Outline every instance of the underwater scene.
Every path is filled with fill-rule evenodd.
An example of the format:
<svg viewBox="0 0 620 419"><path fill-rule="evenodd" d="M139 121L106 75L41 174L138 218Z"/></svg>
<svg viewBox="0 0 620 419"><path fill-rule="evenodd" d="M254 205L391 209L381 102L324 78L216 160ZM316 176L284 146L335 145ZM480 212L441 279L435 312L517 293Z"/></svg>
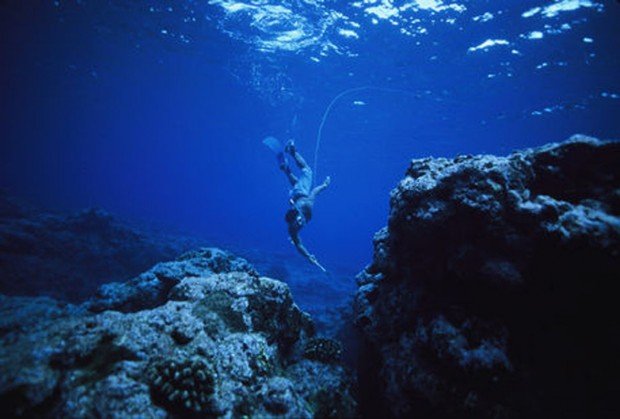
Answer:
<svg viewBox="0 0 620 419"><path fill-rule="evenodd" d="M605 0L3 0L0 7L0 414L9 418L619 418L617 285L620 271L620 1Z"/></svg>

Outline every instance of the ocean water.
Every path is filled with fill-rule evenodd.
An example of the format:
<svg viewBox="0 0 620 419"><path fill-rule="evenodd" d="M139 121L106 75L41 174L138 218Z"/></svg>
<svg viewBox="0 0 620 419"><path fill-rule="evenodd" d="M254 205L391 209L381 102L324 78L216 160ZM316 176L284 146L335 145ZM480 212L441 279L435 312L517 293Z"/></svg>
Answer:
<svg viewBox="0 0 620 419"><path fill-rule="evenodd" d="M0 6L0 40L2 52L0 71L0 186L39 205L60 210L101 207L123 218L155 223L228 247L300 257L288 240L284 215L288 208L288 185L272 153L262 144L263 138L294 139L301 154L316 167L317 183L329 175L332 185L317 198L312 221L300 232L304 242L326 268L353 284L353 275L371 260L372 234L386 224L390 189L395 186L412 158L482 153L506 154L513 150L564 140L576 132L604 138L620 138L620 4L615 1L589 0L401 0L332 1L328 0L235 0L174 1L6 0Z"/></svg>

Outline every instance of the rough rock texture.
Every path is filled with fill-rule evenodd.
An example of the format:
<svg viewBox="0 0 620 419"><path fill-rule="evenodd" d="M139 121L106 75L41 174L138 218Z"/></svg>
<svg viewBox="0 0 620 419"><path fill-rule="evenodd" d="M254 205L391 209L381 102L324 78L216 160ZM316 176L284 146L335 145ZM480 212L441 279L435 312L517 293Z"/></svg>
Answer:
<svg viewBox="0 0 620 419"><path fill-rule="evenodd" d="M190 249L198 248L213 240L183 235L170 231L165 232L122 220L100 209L90 209L72 214L54 213L36 208L18 200L0 189L0 293L17 296L48 296L77 304L89 297L103 284L127 280L145 271L158 262L173 259ZM289 285L298 305L311 315L317 327L323 335L336 336L342 326L342 310L349 307L355 285L351 278L353 269L330 267L331 276L326 276L294 251L292 247L288 253L274 253L259 249L250 249L229 243L226 248L250 261L263 275L284 281ZM115 290L122 295L124 286L117 284L104 290L108 295ZM228 268L214 266L215 270ZM226 263L224 259L219 258L220 263Z"/></svg>
<svg viewBox="0 0 620 419"><path fill-rule="evenodd" d="M5 416L84 417L280 417L297 418L354 416L356 407L350 393L350 379L342 367L331 360L327 363L304 357L304 349L314 333L311 319L294 304L287 284L259 276L246 261L217 249L202 249L184 255L172 262L158 264L151 270L124 284L107 284L89 301L79 306L65 304L49 298L0 297L0 410Z"/></svg>
<svg viewBox="0 0 620 419"><path fill-rule="evenodd" d="M0 190L0 293L9 295L32 296L44 295L73 302L78 302L88 297L103 283L131 278L161 260L168 260L197 245L194 239L174 237L145 229L133 227L119 221L103 210L92 209L68 215L40 211L9 197Z"/></svg>
<svg viewBox="0 0 620 419"><path fill-rule="evenodd" d="M352 300L356 290L356 285L352 278L359 271L359 267L334 266L330 264L328 268L330 275L326 275L298 254L291 245L290 253L270 253L255 249L247 249L227 247L228 249L252 262L258 271L267 276L281 280L288 284L297 304L312 316L318 330L324 335L341 338L342 328L351 328L350 324Z"/></svg>
<svg viewBox="0 0 620 419"><path fill-rule="evenodd" d="M225 251L215 248L204 248L197 251L192 251L182 255L175 261L158 264L148 271L129 281L121 283L113 282L102 285L95 296L86 303L91 310L97 312L111 309L126 312L136 311L161 305L166 301L171 290L183 278L202 277L206 272L215 274L220 273L238 271L256 276L257 274L248 262ZM178 289L173 292L174 296L179 293Z"/></svg>
<svg viewBox="0 0 620 419"><path fill-rule="evenodd" d="M391 193L391 208L388 226L375 234L373 262L358 277L359 288L356 298L356 321L370 344L368 365L378 365L366 378L366 391L384 395L384 404L397 418L415 414L421 417L617 417L617 375L611 371L618 357L616 288L620 275L620 143L575 136L566 142L515 153L507 157L483 156L413 160L404 178Z"/></svg>

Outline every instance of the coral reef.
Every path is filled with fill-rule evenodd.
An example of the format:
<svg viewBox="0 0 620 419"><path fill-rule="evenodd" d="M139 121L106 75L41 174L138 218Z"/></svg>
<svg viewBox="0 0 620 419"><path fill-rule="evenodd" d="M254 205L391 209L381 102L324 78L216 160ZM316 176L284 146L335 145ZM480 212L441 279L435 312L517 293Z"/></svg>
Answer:
<svg viewBox="0 0 620 419"><path fill-rule="evenodd" d="M367 364L379 366L366 372L361 400L366 410L386 408L396 417L604 417L617 410L614 390L615 377L609 371L620 348L615 337L615 284L620 276L620 144L577 135L566 142L513 153L508 157L482 156L413 160L404 178L392 192L388 225L374 236L374 260L359 276L355 308L356 322L365 335ZM383 406L369 405L363 393L383 396Z"/></svg>
<svg viewBox="0 0 620 419"><path fill-rule="evenodd" d="M351 394L351 378L338 363L326 364L304 358L303 349L314 334L313 322L293 301L288 286L276 280L260 276L247 261L219 249L209 248L186 253L174 261L158 264L147 272L125 283L105 284L94 297L80 305L66 304L50 298L0 297L0 407L7 416L101 417L284 417L297 418L328 417L330 412L346 412L353 417L356 406Z"/></svg>
<svg viewBox="0 0 620 419"><path fill-rule="evenodd" d="M212 413L210 407L211 397L215 390L216 378L214 371L203 359L196 357L192 359L188 359L178 363L172 360L164 359L153 362L148 372L151 382L151 391L157 403L168 407L171 411L175 411L181 414L207 414Z"/></svg>

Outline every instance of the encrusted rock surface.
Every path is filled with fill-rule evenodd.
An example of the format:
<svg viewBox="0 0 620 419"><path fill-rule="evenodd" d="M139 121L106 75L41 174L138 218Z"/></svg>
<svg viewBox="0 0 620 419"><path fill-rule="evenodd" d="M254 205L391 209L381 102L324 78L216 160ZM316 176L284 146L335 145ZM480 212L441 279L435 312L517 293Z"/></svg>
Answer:
<svg viewBox="0 0 620 419"><path fill-rule="evenodd" d="M395 416L438 417L608 417L617 413L617 376L610 371L618 357L616 288L620 275L620 144L576 135L566 142L514 153L507 157L469 156L413 160L404 178L392 192L388 226L375 234L373 262L358 276L359 289L356 298L356 321L368 342L368 365L377 364L376 371L367 372L365 391L385 397L383 407Z"/></svg>
<svg viewBox="0 0 620 419"><path fill-rule="evenodd" d="M280 417L297 418L354 416L356 407L350 392L350 378L341 365L304 358L304 349L314 333L312 320L295 305L286 284L257 274L246 261L218 249L202 249L184 255L174 261L159 264L149 271L126 283L106 284L94 298L79 306L59 302L50 298L0 297L0 409L6 416L83 417Z"/></svg>

